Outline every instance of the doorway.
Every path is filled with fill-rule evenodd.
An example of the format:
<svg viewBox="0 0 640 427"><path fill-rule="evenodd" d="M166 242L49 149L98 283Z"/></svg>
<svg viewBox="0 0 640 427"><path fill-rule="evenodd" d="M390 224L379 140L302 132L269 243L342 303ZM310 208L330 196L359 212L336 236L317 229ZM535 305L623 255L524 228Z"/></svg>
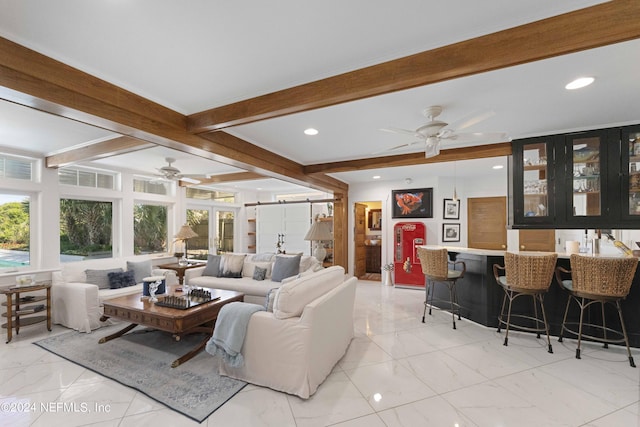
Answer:
<svg viewBox="0 0 640 427"><path fill-rule="evenodd" d="M367 201L355 203L354 210L354 218L355 222L354 233L354 256L355 262L354 275L362 280L381 281L382 253L383 238L382 201Z"/></svg>
<svg viewBox="0 0 640 427"><path fill-rule="evenodd" d="M230 253L234 251L235 245L235 221L237 216L235 210L212 207L193 207L187 209L187 222L198 236L188 240L187 255L190 259L206 260L209 254L213 254Z"/></svg>

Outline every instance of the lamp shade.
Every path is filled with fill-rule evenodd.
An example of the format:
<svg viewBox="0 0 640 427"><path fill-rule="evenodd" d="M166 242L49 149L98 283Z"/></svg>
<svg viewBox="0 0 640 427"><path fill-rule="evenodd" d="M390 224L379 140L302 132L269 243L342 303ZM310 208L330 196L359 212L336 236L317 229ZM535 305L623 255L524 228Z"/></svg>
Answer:
<svg viewBox="0 0 640 427"><path fill-rule="evenodd" d="M314 221L311 227L305 236L303 240L314 241L325 241L333 239L332 233L328 223L319 221Z"/></svg>
<svg viewBox="0 0 640 427"><path fill-rule="evenodd" d="M191 228L188 224L184 224L175 236L176 240L186 240L194 237L198 237L198 236Z"/></svg>

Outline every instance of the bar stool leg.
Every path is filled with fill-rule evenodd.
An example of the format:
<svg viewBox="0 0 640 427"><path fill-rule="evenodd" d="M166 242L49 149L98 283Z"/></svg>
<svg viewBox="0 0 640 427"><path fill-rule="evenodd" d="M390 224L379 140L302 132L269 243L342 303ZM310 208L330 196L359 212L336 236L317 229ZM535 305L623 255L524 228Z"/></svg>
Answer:
<svg viewBox="0 0 640 427"><path fill-rule="evenodd" d="M539 339L541 337L540 330L541 330L540 326L540 322L537 310L537 295L539 294L533 294L532 297L534 316L535 320L536 336Z"/></svg>
<svg viewBox="0 0 640 427"><path fill-rule="evenodd" d="M456 329L455 312L454 300L455 298L455 282L450 282L446 283L448 284L450 295L450 304L452 316L453 325L453 329Z"/></svg>
<svg viewBox="0 0 640 427"><path fill-rule="evenodd" d="M425 323L425 317L428 303L429 289L430 284L429 279L425 277L425 296L424 309L422 319L422 323Z"/></svg>
<svg viewBox="0 0 640 427"><path fill-rule="evenodd" d="M584 305L585 299L581 298L579 302L580 309L579 326L578 337L576 353L576 359L581 359L580 349L581 343L583 324L583 316L585 307Z"/></svg>
<svg viewBox="0 0 640 427"><path fill-rule="evenodd" d="M568 298L566 306L560 333L559 335L558 342L563 342L563 333L565 329L565 325L569 307L572 297L573 296L569 295Z"/></svg>
<svg viewBox="0 0 640 427"><path fill-rule="evenodd" d="M510 324L510 320L512 308L512 303L514 298L512 294L508 294L509 302L509 303L506 326L505 331L505 337L503 345L508 347L508 336Z"/></svg>
<svg viewBox="0 0 640 427"><path fill-rule="evenodd" d="M603 325L603 336L605 341L603 344L603 348L608 349L607 334L606 324L605 309L605 302L601 300L602 323Z"/></svg>
<svg viewBox="0 0 640 427"><path fill-rule="evenodd" d="M552 345L550 340L549 329L545 312L543 298L544 298L542 294L538 294L537 296L539 299L540 304L546 333L547 337L548 347L548 352L553 354L553 350Z"/></svg>
<svg viewBox="0 0 640 427"><path fill-rule="evenodd" d="M506 303L507 295L505 290L505 293L503 297L503 300L499 316L498 317L498 327L497 332L500 333L501 331L501 326L503 322L504 314L504 310Z"/></svg>
<svg viewBox="0 0 640 427"><path fill-rule="evenodd" d="M634 368L636 367L633 356L631 354L629 344L628 337L623 318L620 300L616 300L616 305L618 312L622 330L628 354L628 358L629 360L630 366Z"/></svg>

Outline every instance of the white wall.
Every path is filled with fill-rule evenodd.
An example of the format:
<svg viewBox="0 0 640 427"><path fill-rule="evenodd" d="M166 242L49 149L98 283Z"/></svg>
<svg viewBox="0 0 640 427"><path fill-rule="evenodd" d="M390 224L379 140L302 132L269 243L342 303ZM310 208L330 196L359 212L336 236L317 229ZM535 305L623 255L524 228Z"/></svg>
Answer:
<svg viewBox="0 0 640 427"><path fill-rule="evenodd" d="M453 198L454 182L454 177L425 176L416 178L409 184L403 180L384 182L373 182L365 184L355 184L350 186L349 195L350 206L348 207L349 221L348 228L349 232L348 267L349 272L353 275L354 263L354 228L355 222L353 209L355 202L367 202L380 200L382 204L382 265L393 262L393 228L396 223L404 221L421 222L425 224L427 231L427 244L442 244L442 223L460 223L461 233L460 242L447 242L446 246L456 246L465 247L467 243L467 199L473 197L507 196L507 170L503 169L491 174L465 179L459 177L455 179L455 187L460 203L460 220L443 220L443 199L449 199ZM391 200L391 190L415 189L416 188L433 188L433 218L407 219L392 219L392 207L395 201Z"/></svg>

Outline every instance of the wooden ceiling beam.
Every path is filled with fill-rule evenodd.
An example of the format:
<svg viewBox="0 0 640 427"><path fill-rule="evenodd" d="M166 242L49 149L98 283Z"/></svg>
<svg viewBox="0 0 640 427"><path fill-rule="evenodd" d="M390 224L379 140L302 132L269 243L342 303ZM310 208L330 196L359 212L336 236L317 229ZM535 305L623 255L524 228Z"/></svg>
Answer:
<svg viewBox="0 0 640 427"><path fill-rule="evenodd" d="M155 144L133 138L126 136L120 136L112 139L103 141L56 154L51 155L46 157L45 162L47 168L57 168L80 162L91 161L113 156L150 148L155 147Z"/></svg>
<svg viewBox="0 0 640 427"><path fill-rule="evenodd" d="M431 164L436 163L487 158L504 156L508 156L512 154L512 147L510 142L491 144L469 147L446 149L442 150L438 156L425 158L424 152L406 154L328 163L309 165L304 167L305 174L349 172L361 170L418 165L423 164Z"/></svg>
<svg viewBox="0 0 640 427"><path fill-rule="evenodd" d="M269 178L263 175L251 172L238 172L236 173L229 173L225 174L213 175L208 178L196 178L200 183L196 185L218 183L233 182L262 179ZM179 186L192 186L197 184L195 184L183 181L179 181Z"/></svg>
<svg viewBox="0 0 640 427"><path fill-rule="evenodd" d="M203 133L339 104L503 68L640 38L640 0L614 0L608 2L424 52L379 64L201 112L188 116L188 130L193 133Z"/></svg>
<svg viewBox="0 0 640 427"><path fill-rule="evenodd" d="M0 37L0 98L8 101L124 135L253 172L292 183L305 185L325 191L343 190L349 186L330 177L305 176L300 165L274 153L261 149L240 139L224 133L206 139L186 131L186 117L114 85ZM219 140L233 140L233 144L221 144ZM255 157L249 153L259 151L261 156Z"/></svg>

